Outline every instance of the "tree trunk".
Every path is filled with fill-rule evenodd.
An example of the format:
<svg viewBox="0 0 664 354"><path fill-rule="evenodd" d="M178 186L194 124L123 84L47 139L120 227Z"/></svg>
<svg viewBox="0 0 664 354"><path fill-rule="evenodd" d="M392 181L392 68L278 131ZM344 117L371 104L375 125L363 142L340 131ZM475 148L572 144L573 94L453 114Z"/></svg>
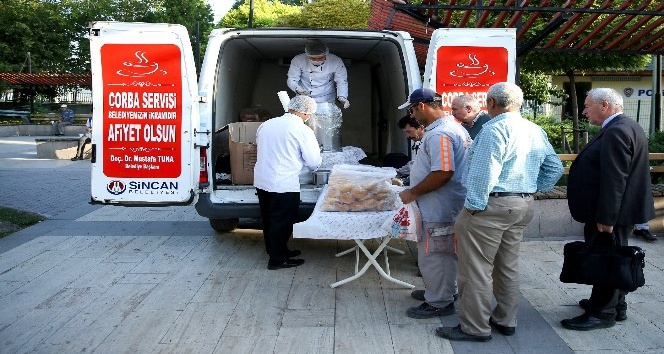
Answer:
<svg viewBox="0 0 664 354"><path fill-rule="evenodd" d="M575 82L575 78L573 70L569 70L566 74L568 76L570 84L570 95L573 125L573 152L578 154L579 150L579 127L578 106L576 89Z"/></svg>

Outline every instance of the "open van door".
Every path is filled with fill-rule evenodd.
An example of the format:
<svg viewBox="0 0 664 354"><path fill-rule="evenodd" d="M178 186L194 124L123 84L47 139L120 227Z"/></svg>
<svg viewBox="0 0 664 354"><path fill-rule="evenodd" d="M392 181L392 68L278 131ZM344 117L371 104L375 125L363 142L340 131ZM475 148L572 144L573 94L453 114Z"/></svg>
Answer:
<svg viewBox="0 0 664 354"><path fill-rule="evenodd" d="M451 103L455 97L466 94L473 96L479 100L483 110L486 110L486 93L491 85L500 82L508 82L515 83L516 73L516 28L498 29L456 28L443 28L435 30L432 34L425 65L424 82L423 87L431 89L442 95L443 99L443 108L451 116Z"/></svg>
<svg viewBox="0 0 664 354"><path fill-rule="evenodd" d="M91 27L90 38L93 112L91 198L93 203L133 205L155 205L190 204L195 198L195 187L199 174L199 156L194 145L199 118L196 71L190 40L186 28L179 25L138 23L97 22Z"/></svg>

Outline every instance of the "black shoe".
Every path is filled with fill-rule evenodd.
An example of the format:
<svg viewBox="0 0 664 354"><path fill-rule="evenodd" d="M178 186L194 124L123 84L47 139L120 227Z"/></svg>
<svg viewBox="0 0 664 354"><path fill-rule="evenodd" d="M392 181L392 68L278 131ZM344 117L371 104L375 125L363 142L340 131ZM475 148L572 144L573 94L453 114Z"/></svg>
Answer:
<svg viewBox="0 0 664 354"><path fill-rule="evenodd" d="M426 301L424 297L425 290L415 290L411 292L411 297L414 299L421 301ZM456 301L458 300L458 293L453 295L453 300Z"/></svg>
<svg viewBox="0 0 664 354"><path fill-rule="evenodd" d="M299 250L289 250L285 253L287 253L288 258L292 258L301 255L301 251Z"/></svg>
<svg viewBox="0 0 664 354"><path fill-rule="evenodd" d="M75 157L71 158L71 161L83 160L83 158L81 157Z"/></svg>
<svg viewBox="0 0 664 354"><path fill-rule="evenodd" d="M651 234L649 230L645 229L642 230L638 229L634 229L633 231L633 235L642 237L646 240L651 241L656 241L657 239L655 235Z"/></svg>
<svg viewBox="0 0 664 354"><path fill-rule="evenodd" d="M286 268L296 267L303 264L305 260L301 259L288 259L284 261L269 261L268 264L267 269L272 270L276 270Z"/></svg>
<svg viewBox="0 0 664 354"><path fill-rule="evenodd" d="M624 308L620 307L616 307L616 312L615 321L625 321L627 318L626 311L626 307ZM579 305L582 309L587 310L590 308L590 304L589 299L583 299L579 301Z"/></svg>
<svg viewBox="0 0 664 354"><path fill-rule="evenodd" d="M447 306L443 308L439 308L432 306L426 302L423 302L420 306L408 308L406 315L411 318L419 319L423 319L442 316L446 316L450 315L455 314L455 310L454 303L452 303Z"/></svg>
<svg viewBox="0 0 664 354"><path fill-rule="evenodd" d="M565 319L561 321L562 326L567 329L581 331L585 331L603 328L609 328L615 326L615 320L610 316L603 315L597 317L593 315L585 314L569 319Z"/></svg>
<svg viewBox="0 0 664 354"><path fill-rule="evenodd" d="M494 319L490 317L489 322L492 327L499 331L502 335L506 336L510 336L515 334L515 327L505 326L499 324L494 321Z"/></svg>
<svg viewBox="0 0 664 354"><path fill-rule="evenodd" d="M424 297L425 290L415 290L411 292L411 297L414 299L421 301L426 301Z"/></svg>
<svg viewBox="0 0 664 354"><path fill-rule="evenodd" d="M491 335L485 336L481 336L468 334L462 331L459 325L455 327L439 327L435 329L435 334L440 337L445 338L451 341L463 341L486 342L492 339Z"/></svg>

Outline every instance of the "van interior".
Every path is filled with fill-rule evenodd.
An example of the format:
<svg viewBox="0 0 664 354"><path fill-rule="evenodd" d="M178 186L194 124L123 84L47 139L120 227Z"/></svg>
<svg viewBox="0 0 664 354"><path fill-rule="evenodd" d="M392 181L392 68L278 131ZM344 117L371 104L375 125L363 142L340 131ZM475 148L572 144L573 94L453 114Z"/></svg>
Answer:
<svg viewBox="0 0 664 354"><path fill-rule="evenodd" d="M410 155L409 142L397 125L398 120L407 112L396 108L406 100L409 94L404 60L400 45L388 32L380 37L346 38L339 37L319 37L328 47L330 52L344 59L348 74L350 108L342 109L343 119L341 135L341 146L352 146L361 148L368 157L360 163L382 166L387 157ZM241 121L240 117L249 109L265 113L272 117L280 116L285 112L276 93L286 90L291 98L295 95L286 85L288 67L293 57L304 52L307 39L301 36L283 37L266 36L262 37L254 32L251 36L231 38L223 43L221 48L213 108L213 131L220 132L226 124ZM212 155L217 162L228 154L228 134L215 133ZM230 173L230 166L224 163L214 163L215 173Z"/></svg>

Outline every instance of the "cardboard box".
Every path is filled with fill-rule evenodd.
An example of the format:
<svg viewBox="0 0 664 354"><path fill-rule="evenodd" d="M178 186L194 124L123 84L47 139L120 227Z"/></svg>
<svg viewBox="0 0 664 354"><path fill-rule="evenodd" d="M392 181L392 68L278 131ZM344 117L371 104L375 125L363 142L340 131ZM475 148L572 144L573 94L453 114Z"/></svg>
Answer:
<svg viewBox="0 0 664 354"><path fill-rule="evenodd" d="M262 122L239 122L228 124L231 173L231 179L233 184L253 184L253 174L254 168L257 158L256 131Z"/></svg>

